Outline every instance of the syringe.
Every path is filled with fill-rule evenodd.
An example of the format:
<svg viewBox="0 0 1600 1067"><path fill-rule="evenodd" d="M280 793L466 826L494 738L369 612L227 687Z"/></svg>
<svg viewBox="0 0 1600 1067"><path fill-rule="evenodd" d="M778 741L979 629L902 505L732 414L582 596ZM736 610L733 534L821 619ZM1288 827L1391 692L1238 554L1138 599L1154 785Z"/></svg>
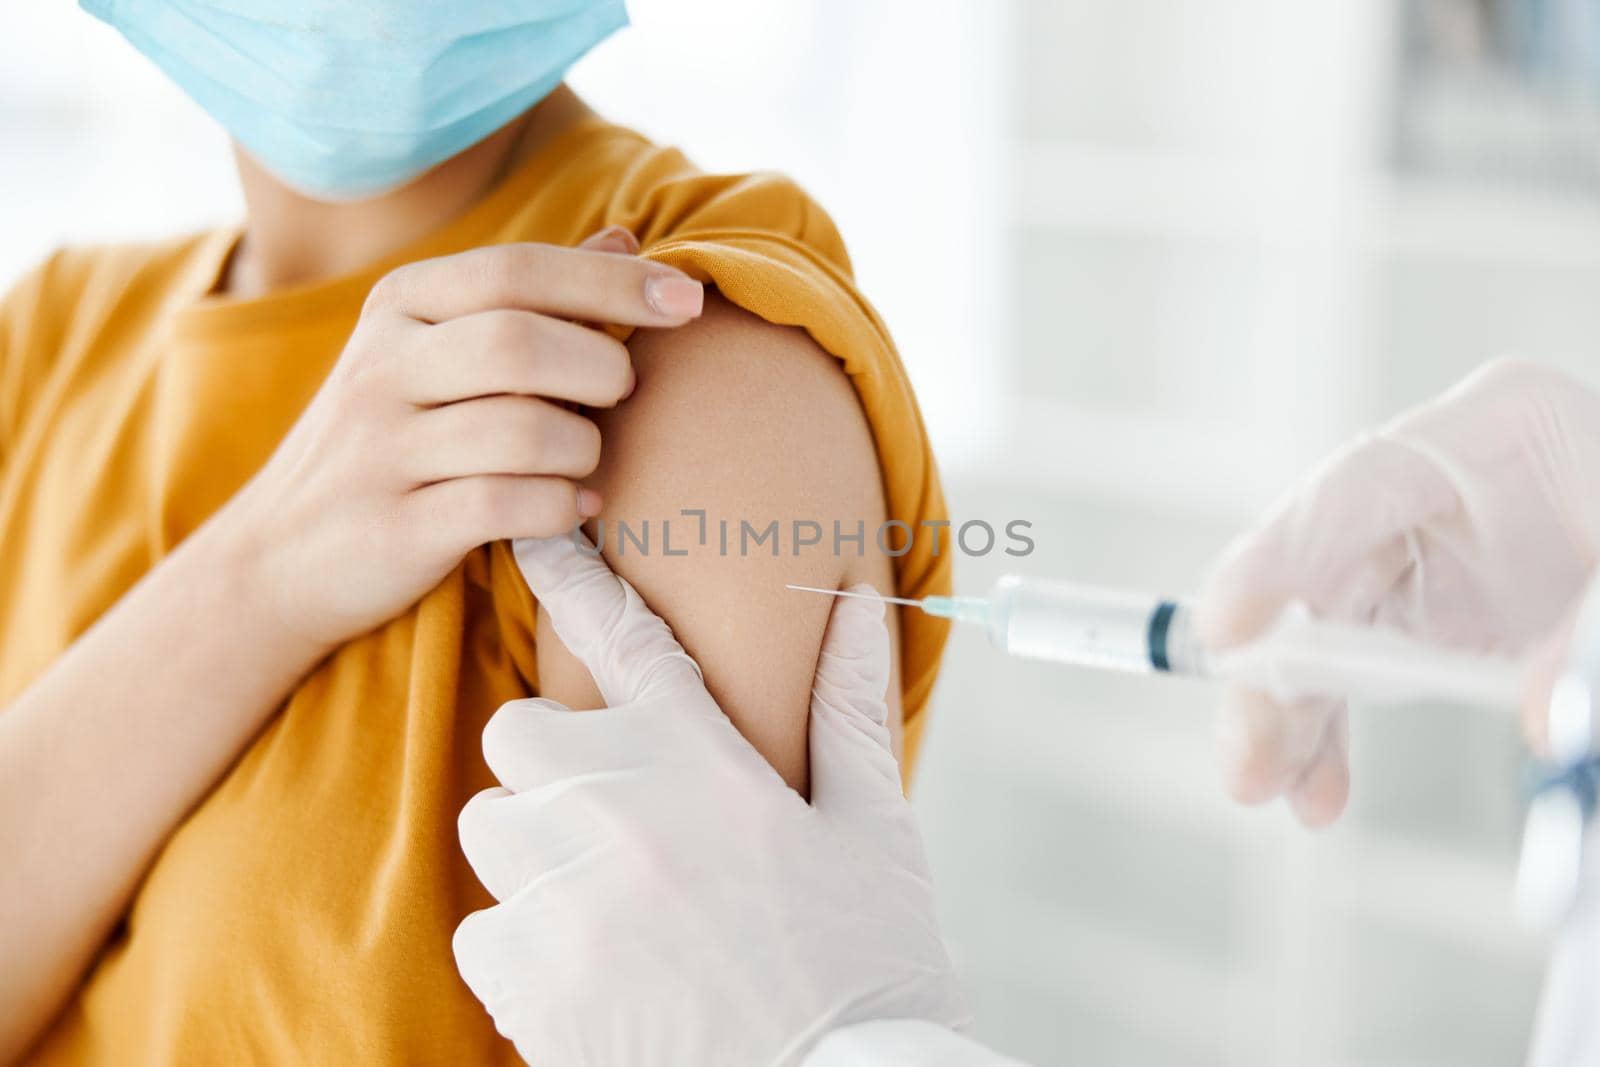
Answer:
<svg viewBox="0 0 1600 1067"><path fill-rule="evenodd" d="M1135 673L1161 672L1194 677L1222 677L1238 680L1285 702L1315 697L1343 697L1376 704L1433 700L1514 710L1521 696L1522 670L1516 661L1427 644L1387 627L1346 624L1314 618L1302 602L1292 601L1254 642L1219 652L1206 650L1194 629L1192 609L1180 600L1008 575L999 580L988 597L932 596L921 599L874 597L887 602L917 607L927 614L985 627L994 645L1012 656ZM790 589L840 596L867 596L843 591L791 585Z"/></svg>

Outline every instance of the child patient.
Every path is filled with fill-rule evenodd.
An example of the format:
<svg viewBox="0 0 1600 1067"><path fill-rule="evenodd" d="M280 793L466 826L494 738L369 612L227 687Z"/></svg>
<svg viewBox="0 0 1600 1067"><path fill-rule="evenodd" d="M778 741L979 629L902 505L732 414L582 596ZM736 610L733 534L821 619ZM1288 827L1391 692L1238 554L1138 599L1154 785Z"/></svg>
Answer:
<svg viewBox="0 0 1600 1067"><path fill-rule="evenodd" d="M883 324L854 287L845 248L826 214L778 175L716 176L593 113L559 81L568 65L625 21L617 0L340 0L86 0L230 131L247 212L242 225L148 244L63 249L40 266L0 303L0 840L0 1059L52 1064L519 1062L455 972L450 935L463 916L490 903L458 851L454 820L467 799L492 782L479 750L482 725L502 702L537 692L581 708L601 705L591 679L556 639L515 569L505 538L558 535L582 521L700 664L721 707L795 789L806 789L806 710L829 602L783 589L865 582L906 597L949 591L948 560L921 525L946 515L915 397ZM913 754L945 630L915 612L896 621L894 705Z"/></svg>

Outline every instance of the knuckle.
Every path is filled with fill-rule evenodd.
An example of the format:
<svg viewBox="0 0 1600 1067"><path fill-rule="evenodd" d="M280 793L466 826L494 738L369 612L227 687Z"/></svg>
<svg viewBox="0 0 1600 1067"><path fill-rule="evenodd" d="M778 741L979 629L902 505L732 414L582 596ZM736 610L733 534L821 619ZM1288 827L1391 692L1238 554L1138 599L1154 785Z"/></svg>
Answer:
<svg viewBox="0 0 1600 1067"><path fill-rule="evenodd" d="M1501 356L1488 361L1468 376L1459 388L1461 392L1490 403L1537 394L1541 392L1559 391L1559 384L1565 379L1561 373L1551 368L1523 357L1515 356Z"/></svg>
<svg viewBox="0 0 1600 1067"><path fill-rule="evenodd" d="M585 291L597 294L599 300L611 307L632 310L644 302L644 278L660 269L644 260L600 252L582 251L575 256L573 270Z"/></svg>
<svg viewBox="0 0 1600 1067"><path fill-rule="evenodd" d="M559 449L559 424L554 411L535 401L515 401L512 412L511 431L520 443L541 459L547 459Z"/></svg>
<svg viewBox="0 0 1600 1067"><path fill-rule="evenodd" d="M574 421L573 442L571 446L573 467L580 478L591 474L598 468L601 456L602 444L601 434L597 426L590 420L578 417Z"/></svg>
<svg viewBox="0 0 1600 1067"><path fill-rule="evenodd" d="M586 286L591 286L601 290L615 289L618 272L615 268L620 260L602 253L584 250L575 256L572 266L573 272L580 277Z"/></svg>
<svg viewBox="0 0 1600 1067"><path fill-rule="evenodd" d="M504 264L506 246L490 246L472 249L450 257L450 274L452 287L473 295L473 302L479 305L498 306L504 303L503 296L505 289L504 279L508 279L512 273Z"/></svg>
<svg viewBox="0 0 1600 1067"><path fill-rule="evenodd" d="M601 357L593 361L594 372L600 377L604 394L613 402L620 401L628 392L634 383L635 374L629 351L625 345L606 335L599 335L604 342Z"/></svg>
<svg viewBox="0 0 1600 1067"><path fill-rule="evenodd" d="M398 368L404 361L401 357L414 350L415 338L403 328L403 321L385 313L376 318L363 317L355 329L329 381L340 380L366 382L375 372L398 373Z"/></svg>
<svg viewBox="0 0 1600 1067"><path fill-rule="evenodd" d="M334 439L344 441L357 449L369 448L398 430L395 407L390 401L395 391L385 362L374 355L368 355L339 370L336 380L331 377L325 395L319 399L324 417L323 426L338 429Z"/></svg>
<svg viewBox="0 0 1600 1067"><path fill-rule="evenodd" d="M575 436L571 431L566 412L539 402L522 402L517 405L516 433L542 460L553 461L563 458L571 451L571 445Z"/></svg>
<svg viewBox="0 0 1600 1067"><path fill-rule="evenodd" d="M364 306L364 313L369 310L387 310L400 307L409 288L409 277L413 272L410 264L395 269L379 278L370 289Z"/></svg>
<svg viewBox="0 0 1600 1067"><path fill-rule="evenodd" d="M1481 366L1473 377L1482 384L1505 384L1543 376L1546 372L1543 367L1523 357L1515 356L1500 356L1490 360Z"/></svg>
<svg viewBox="0 0 1600 1067"><path fill-rule="evenodd" d="M535 243L523 242L495 246L483 250L481 270L483 283L496 304L515 305L521 303L519 294L541 290L548 272L547 246Z"/></svg>
<svg viewBox="0 0 1600 1067"><path fill-rule="evenodd" d="M505 528L505 521L513 511L509 483L499 479L482 478L473 480L467 493L463 508L464 513L475 532L491 531Z"/></svg>
<svg viewBox="0 0 1600 1067"><path fill-rule="evenodd" d="M530 536L549 537L569 531L579 522L576 503L576 486L563 479L548 479L529 505L525 522Z"/></svg>
<svg viewBox="0 0 1600 1067"><path fill-rule="evenodd" d="M570 531L578 522L575 484L565 479L546 475L535 478L509 477L483 480L473 489L464 509L463 521L470 527L474 545L494 537L550 537Z"/></svg>
<svg viewBox="0 0 1600 1067"><path fill-rule="evenodd" d="M484 326L485 334L484 343L490 350L505 354L519 354L525 352L533 346L532 330L530 326L530 316L521 312L509 310L489 312Z"/></svg>

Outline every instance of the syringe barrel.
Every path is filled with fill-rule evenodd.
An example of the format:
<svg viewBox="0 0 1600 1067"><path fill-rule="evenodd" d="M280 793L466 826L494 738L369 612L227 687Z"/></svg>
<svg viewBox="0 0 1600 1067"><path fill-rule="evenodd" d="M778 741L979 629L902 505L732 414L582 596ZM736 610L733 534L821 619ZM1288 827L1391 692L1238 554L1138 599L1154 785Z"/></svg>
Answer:
<svg viewBox="0 0 1600 1067"><path fill-rule="evenodd" d="M1204 654L1192 633L1191 612L1180 602L1140 594L1008 575L997 583L992 594L989 624L991 641L1012 656L1132 672L1168 671L1185 674L1205 674Z"/></svg>

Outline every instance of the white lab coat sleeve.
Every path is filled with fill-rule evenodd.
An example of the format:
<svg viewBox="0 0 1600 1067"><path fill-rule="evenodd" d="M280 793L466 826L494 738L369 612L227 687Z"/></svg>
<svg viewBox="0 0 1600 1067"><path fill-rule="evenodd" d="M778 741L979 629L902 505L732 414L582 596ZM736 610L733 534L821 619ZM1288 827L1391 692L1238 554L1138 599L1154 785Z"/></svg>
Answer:
<svg viewBox="0 0 1600 1067"><path fill-rule="evenodd" d="M1528 1067L1564 1067L1600 1063L1600 1023L1595 1010L1600 1001L1600 821L1590 825L1583 842L1582 885L1579 898L1557 936L1551 954L1535 1025Z"/></svg>
<svg viewBox="0 0 1600 1067"><path fill-rule="evenodd" d="M822 1039L803 1062L802 1067L1028 1067L1021 1062L1002 1055L944 1026L921 1020L876 1020L835 1030Z"/></svg>

